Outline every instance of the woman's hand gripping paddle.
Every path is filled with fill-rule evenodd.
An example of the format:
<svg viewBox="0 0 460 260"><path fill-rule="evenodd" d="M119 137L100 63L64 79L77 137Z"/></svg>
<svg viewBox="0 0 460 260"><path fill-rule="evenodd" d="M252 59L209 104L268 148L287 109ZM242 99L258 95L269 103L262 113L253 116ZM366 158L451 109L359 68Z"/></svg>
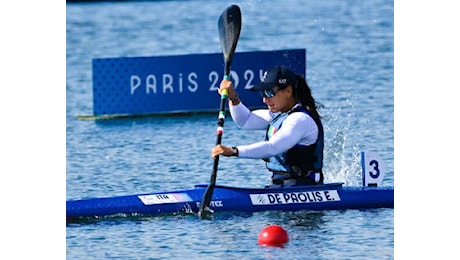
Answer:
<svg viewBox="0 0 460 260"><path fill-rule="evenodd" d="M229 80L230 78L230 70L233 57L239 37L241 29L241 13L240 8L236 5L230 5L220 16L218 22L219 37L223 54L225 66L224 69L224 79ZM218 168L219 156L215 156L214 159L213 171L211 177L210 182L203 196L198 214L202 218L209 218L213 211L210 207L210 205L216 182L217 172ZM220 108L217 125L217 140L216 145L221 144L225 115L226 102L228 97L228 90L223 90L221 94L221 99Z"/></svg>

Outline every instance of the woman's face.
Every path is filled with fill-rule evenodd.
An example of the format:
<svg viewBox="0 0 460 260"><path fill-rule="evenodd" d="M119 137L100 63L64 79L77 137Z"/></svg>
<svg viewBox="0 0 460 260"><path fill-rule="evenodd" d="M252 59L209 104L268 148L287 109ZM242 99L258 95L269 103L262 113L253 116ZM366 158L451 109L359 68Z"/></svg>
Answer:
<svg viewBox="0 0 460 260"><path fill-rule="evenodd" d="M281 111L286 112L296 104L294 97L293 99L292 86L287 86L289 87L280 90L278 86L274 86L271 90L263 91L260 92L263 98L263 102L268 106L269 111L275 113Z"/></svg>

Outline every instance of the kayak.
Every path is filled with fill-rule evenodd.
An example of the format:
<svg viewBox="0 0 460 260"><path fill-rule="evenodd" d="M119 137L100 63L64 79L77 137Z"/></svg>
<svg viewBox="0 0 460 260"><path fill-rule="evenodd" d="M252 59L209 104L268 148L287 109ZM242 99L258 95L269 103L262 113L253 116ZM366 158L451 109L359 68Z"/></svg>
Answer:
<svg viewBox="0 0 460 260"><path fill-rule="evenodd" d="M279 211L291 211L308 210L315 211L353 209L394 208L394 186L381 186L384 174L381 159L376 153L367 151L361 153L362 163L362 186L344 186L343 182L330 183L319 185L283 187L275 186L270 186L263 188L247 188L218 185L214 187L212 197L208 207L212 213L225 212L253 212L274 210ZM111 197L70 200L66 201L66 222L78 221L80 219L112 217L147 216L190 214L199 214L203 196L208 188L207 184L200 184L191 189L187 189Z"/></svg>
<svg viewBox="0 0 460 260"><path fill-rule="evenodd" d="M246 212L252 212L272 210L285 211L312 210L316 211L327 210L354 209L387 208L394 208L394 190L392 186L384 187L347 187L340 183L331 183L322 185L304 186L296 186L284 188L242 188L217 185L214 190L213 197L210 204L210 209L215 212L227 212L231 211ZM111 216L151 216L160 215L193 214L198 212L203 194L208 185L195 185L194 189L112 197L75 200L69 200L66 204L66 214L67 222L81 218L95 218Z"/></svg>

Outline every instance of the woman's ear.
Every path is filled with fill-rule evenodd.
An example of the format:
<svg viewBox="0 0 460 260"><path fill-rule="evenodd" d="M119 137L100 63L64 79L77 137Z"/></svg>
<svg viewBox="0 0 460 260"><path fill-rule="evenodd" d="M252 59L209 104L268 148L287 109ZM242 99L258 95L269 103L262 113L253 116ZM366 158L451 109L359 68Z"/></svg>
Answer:
<svg viewBox="0 0 460 260"><path fill-rule="evenodd" d="M287 87L286 90L285 88L286 94L288 94L288 96L294 95L294 90L292 85L289 86L291 87Z"/></svg>

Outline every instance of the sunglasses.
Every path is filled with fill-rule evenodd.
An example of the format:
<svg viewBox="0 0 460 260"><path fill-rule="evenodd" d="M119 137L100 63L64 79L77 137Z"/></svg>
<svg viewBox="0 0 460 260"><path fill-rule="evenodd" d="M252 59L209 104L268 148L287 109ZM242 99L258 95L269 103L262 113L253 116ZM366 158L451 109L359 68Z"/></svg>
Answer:
<svg viewBox="0 0 460 260"><path fill-rule="evenodd" d="M259 91L260 95L264 98L271 98L275 96L279 91L280 90L275 91L275 90L270 89L268 90Z"/></svg>

